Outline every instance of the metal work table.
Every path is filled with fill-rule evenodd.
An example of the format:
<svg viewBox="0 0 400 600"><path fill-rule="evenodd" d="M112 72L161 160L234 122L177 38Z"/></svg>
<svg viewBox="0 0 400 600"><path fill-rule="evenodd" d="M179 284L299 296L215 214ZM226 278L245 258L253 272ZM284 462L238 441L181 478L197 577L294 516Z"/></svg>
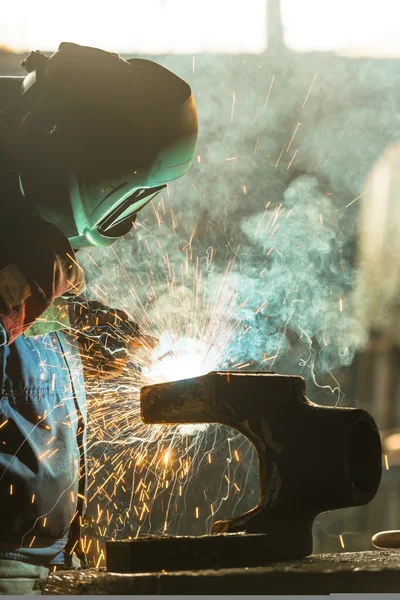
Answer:
<svg viewBox="0 0 400 600"><path fill-rule="evenodd" d="M199 595L218 594L256 594L260 595L279 594L377 593L391 593L400 592L400 551L367 551L317 555L294 561L272 563L264 567L171 572L119 574L93 570L61 571L51 574L45 585L44 594L109 595L117 594L136 595L187 594Z"/></svg>

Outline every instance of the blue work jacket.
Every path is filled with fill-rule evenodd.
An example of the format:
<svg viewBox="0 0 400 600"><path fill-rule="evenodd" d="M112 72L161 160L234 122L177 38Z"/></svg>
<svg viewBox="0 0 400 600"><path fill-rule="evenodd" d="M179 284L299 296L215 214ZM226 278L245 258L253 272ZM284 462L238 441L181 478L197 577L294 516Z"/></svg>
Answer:
<svg viewBox="0 0 400 600"><path fill-rule="evenodd" d="M0 557L8 557L40 564L62 561L60 553L66 545L71 522L78 518L84 507L84 461L86 410L81 360L78 349L71 337L61 331L37 337L20 337L9 346L0 345Z"/></svg>

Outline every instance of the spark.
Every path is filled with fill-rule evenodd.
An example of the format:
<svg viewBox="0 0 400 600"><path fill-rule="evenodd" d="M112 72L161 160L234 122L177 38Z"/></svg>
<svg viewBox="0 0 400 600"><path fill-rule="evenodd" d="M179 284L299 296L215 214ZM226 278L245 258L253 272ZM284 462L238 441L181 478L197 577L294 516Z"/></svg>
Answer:
<svg viewBox="0 0 400 600"><path fill-rule="evenodd" d="M318 169L323 159L322 157L321 159L318 163L314 170L315 173Z"/></svg>
<svg viewBox="0 0 400 600"><path fill-rule="evenodd" d="M317 77L317 73L315 74L309 89L303 104L302 108L304 108L311 92L313 86Z"/></svg>
<svg viewBox="0 0 400 600"><path fill-rule="evenodd" d="M278 354L276 354L276 355L264 358L263 361L266 362L267 362L274 359L278 357Z"/></svg>
<svg viewBox="0 0 400 600"><path fill-rule="evenodd" d="M161 227L162 223L163 223L159 214L155 206L154 207L154 202L152 202L150 203L154 213L155 213L156 218L158 223L158 226Z"/></svg>
<svg viewBox="0 0 400 600"><path fill-rule="evenodd" d="M275 169L278 166L284 151L286 144L284 144L281 151L277 161L275 165Z"/></svg>
<svg viewBox="0 0 400 600"><path fill-rule="evenodd" d="M274 84L275 79L275 75L273 75L271 81L270 85L266 99L264 106L264 110L266 109L269 99L273 84Z"/></svg>
<svg viewBox="0 0 400 600"><path fill-rule="evenodd" d="M265 300L255 311L256 315L257 314L263 310L264 308L268 306L268 300Z"/></svg>
<svg viewBox="0 0 400 600"><path fill-rule="evenodd" d="M234 90L233 94L232 103L231 116L230 120L232 123L233 119L234 111L236 99L236 93Z"/></svg>
<svg viewBox="0 0 400 600"><path fill-rule="evenodd" d="M330 160L332 156L331 154L325 162L323 166L323 167L327 166L327 165Z"/></svg>
<svg viewBox="0 0 400 600"><path fill-rule="evenodd" d="M69 253L66 253L66 254L71 261L78 267L81 272L84 272L83 268L81 267Z"/></svg>
<svg viewBox="0 0 400 600"><path fill-rule="evenodd" d="M268 210L270 203L271 202L268 202L265 208L265 210L261 219L259 223L255 232L256 237L257 236L259 232L261 225L263 222Z"/></svg>
<svg viewBox="0 0 400 600"><path fill-rule="evenodd" d="M346 205L345 208L348 208L350 206L366 194L366 191L365 191L362 193L353 200Z"/></svg>
<svg viewBox="0 0 400 600"><path fill-rule="evenodd" d="M385 466L386 470L389 470L389 466L387 453L386 455L385 453L384 458Z"/></svg>
<svg viewBox="0 0 400 600"><path fill-rule="evenodd" d="M340 543L342 548L343 548L344 550L345 546L342 534L340 534L339 537Z"/></svg>
<svg viewBox="0 0 400 600"><path fill-rule="evenodd" d="M298 122L295 129L291 139L286 150L286 152L288 152L291 146L295 136L301 124L302 123Z"/></svg>
<svg viewBox="0 0 400 600"><path fill-rule="evenodd" d="M274 236L280 225L279 223L277 224L276 225L274 229L269 237L269 239L272 239L273 235Z"/></svg>
<svg viewBox="0 0 400 600"><path fill-rule="evenodd" d="M293 156L288 165L287 170L289 170L297 154L298 150L297 148Z"/></svg>

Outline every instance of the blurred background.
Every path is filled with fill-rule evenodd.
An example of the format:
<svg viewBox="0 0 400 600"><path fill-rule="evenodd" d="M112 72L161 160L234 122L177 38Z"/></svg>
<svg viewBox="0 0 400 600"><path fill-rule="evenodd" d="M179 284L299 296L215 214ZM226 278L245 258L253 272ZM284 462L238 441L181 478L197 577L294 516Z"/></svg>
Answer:
<svg viewBox="0 0 400 600"><path fill-rule="evenodd" d="M128 57L139 56L160 62L192 85L199 112L199 143L193 169L141 212L135 230L111 249L89 251L78 258L86 271L88 294L123 308L152 326L150 333L172 340L165 323L175 330L172 337L208 345L198 321L221 329L218 351L205 361L209 370L215 368L268 370L304 376L310 400L319 404L361 407L371 412L380 429L383 443L383 478L379 492L371 505L319 515L314 526L314 552L334 552L371 549L371 536L379 530L400 528L400 68L399 6L397 0L364 1L360 0L202 0L115 0L111 3L69 1L59 4L44 0L40 4L24 1L4 5L0 27L0 75L24 75L20 63L31 50L55 51L62 40L100 47ZM246 511L258 502L257 467L251 446L235 431L214 427L173 431L166 446L158 429L156 438L140 429L135 382L128 377L121 383L91 390L90 472L92 480L87 527L95 564L102 564L101 544L106 538L151 533L206 534L215 519ZM110 424L107 415L122 412L123 416ZM159 483L150 488L150 472ZM141 469L146 460L146 478Z"/></svg>

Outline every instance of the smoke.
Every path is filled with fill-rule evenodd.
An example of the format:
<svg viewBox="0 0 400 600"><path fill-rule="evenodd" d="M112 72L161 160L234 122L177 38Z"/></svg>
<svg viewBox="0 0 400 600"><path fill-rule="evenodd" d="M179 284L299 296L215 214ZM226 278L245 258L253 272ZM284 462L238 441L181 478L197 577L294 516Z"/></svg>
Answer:
<svg viewBox="0 0 400 600"><path fill-rule="evenodd" d="M357 203L347 206L363 192L364 181L380 153L399 132L391 94L377 99L375 83L367 76L372 73L384 92L391 82L374 61L363 61L359 69L353 68L357 61L324 55L275 57L273 66L265 57L197 57L195 73L191 72L192 57L168 57L161 62L187 80L193 87L199 110L200 132L198 149L192 169L140 213L135 230L111 249L94 249L78 257L87 274L88 293L128 310L149 331L162 336L169 324L184 337L209 319L225 320L223 302L236 307L223 326L234 319L233 338L226 341L228 348L217 368L249 363L248 368L269 369L301 374L316 383L330 373L336 389L334 370L351 364L356 352L366 344L367 332L357 319L352 304L357 216ZM380 61L388 73L394 66L391 61ZM379 120L379 127L366 127L367 123Z"/></svg>
<svg viewBox="0 0 400 600"><path fill-rule="evenodd" d="M302 176L292 182L283 195L283 202L272 213L272 221L267 211L242 220L242 229L255 250L259 250L258 257L251 257L249 266L258 267L259 272L245 275L246 265L242 264L242 273L238 277L246 277L250 301L247 305L246 318L261 336L266 340L265 351L268 356L274 356L280 352L297 354L299 344L304 350L299 360L300 366L314 368L317 373L323 373L351 363L355 353L366 340L365 332L353 315L350 296L353 282L353 271L350 260L347 235L341 228L342 215L334 206L329 196L323 193L316 177Z"/></svg>
<svg viewBox="0 0 400 600"><path fill-rule="evenodd" d="M198 149L192 169L140 213L135 230L110 249L93 249L78 256L86 273L88 294L128 311L149 332L161 338L159 350L171 362L156 365L156 375L173 379L218 368L268 370L305 376L308 396L316 402L354 404L354 397L343 398L338 369L349 366L367 340L369 323L357 319L364 298L353 294L357 271L356 252L358 209L367 176L386 146L400 136L397 114L396 61L358 61L324 55L288 55L284 57L196 57L196 72L192 72L192 57L167 57L163 63L192 84L199 110L200 134ZM177 444L171 447L171 455L191 460L182 482L184 489L180 497L175 474L164 496L154 498L148 522L127 521L132 531L191 534L209 533L211 521L245 512L257 504L259 490L257 461L253 447L243 436L212 424L203 431L198 426L171 434ZM139 415L139 408L128 392L125 407ZM122 460L135 459L134 448ZM164 508L176 502L177 513ZM149 444L149 465L154 463ZM150 468L145 477L154 477Z"/></svg>

